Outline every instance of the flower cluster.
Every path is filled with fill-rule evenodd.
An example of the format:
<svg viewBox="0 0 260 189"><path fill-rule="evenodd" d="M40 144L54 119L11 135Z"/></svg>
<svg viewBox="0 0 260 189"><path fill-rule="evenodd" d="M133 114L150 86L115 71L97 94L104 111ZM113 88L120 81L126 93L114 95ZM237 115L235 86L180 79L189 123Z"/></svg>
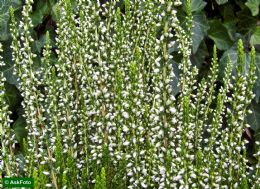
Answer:
<svg viewBox="0 0 260 189"><path fill-rule="evenodd" d="M192 66L190 59L191 52L192 20L190 0L186 2L188 11L185 24L180 23L177 13L181 4L180 0L143 0L137 1L125 0L123 6L119 6L120 0L105 1L76 0L76 6L69 0L60 0L56 8L57 18L57 51L53 52L48 31L40 69L34 66L35 55L30 47L33 41L31 36L32 24L30 17L33 0L27 0L22 12L23 20L18 24L11 9L11 28L13 40L12 47L16 70L23 98L24 115L27 125L28 136L22 145L24 149L22 155L18 156L12 152L15 142L8 116L8 108L4 100L3 76L0 75L0 127L2 147L2 170L6 176L26 176L35 178L35 188L127 188L131 189L140 188L244 188L257 187L259 183L260 165L259 152L255 154L256 166L248 163L245 144L248 142L241 138L243 132L248 126L245 120L248 110L248 106L254 96L252 90L255 79L255 52L252 46L251 61L248 73L244 75L243 47L242 40L238 44L237 76L231 78L232 62L228 61L222 86L217 90L216 83L218 76L218 65L217 52L215 47L209 76L199 81L198 76L198 69ZM173 93L172 82L175 76L173 64L177 64L181 72L178 85L180 92L176 97ZM180 63L174 62L170 49L176 45L182 58ZM51 54L57 54L58 62L52 63Z"/></svg>

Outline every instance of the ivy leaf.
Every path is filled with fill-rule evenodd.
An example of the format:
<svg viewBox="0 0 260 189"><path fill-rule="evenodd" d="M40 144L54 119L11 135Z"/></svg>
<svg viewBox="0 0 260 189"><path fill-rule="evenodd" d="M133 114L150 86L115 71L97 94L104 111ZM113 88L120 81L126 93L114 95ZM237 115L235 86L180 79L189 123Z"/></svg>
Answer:
<svg viewBox="0 0 260 189"><path fill-rule="evenodd" d="M255 84L254 91L256 96L255 98L257 103L259 102L260 94L260 53L257 53L256 56L256 73L257 79Z"/></svg>
<svg viewBox="0 0 260 189"><path fill-rule="evenodd" d="M193 32L192 39L193 42L192 45L193 54L195 54L197 52L198 48L200 45L202 41L207 34L209 27L207 19L205 15L205 13L201 12L197 12L193 14L193 23L192 34Z"/></svg>
<svg viewBox="0 0 260 189"><path fill-rule="evenodd" d="M8 24L9 16L4 14L3 13L0 17L0 39L3 40L7 40L9 36L8 33Z"/></svg>
<svg viewBox="0 0 260 189"><path fill-rule="evenodd" d="M232 75L234 75L235 77L236 73L237 59L238 57L236 44L230 49L226 51L225 51L220 60L220 77L223 77L224 75L226 65L228 61L228 57L229 57L231 61L233 66L232 71ZM250 53L245 53L244 60L243 69L245 74L246 72L247 74L250 64L251 60ZM260 55L257 52L256 57ZM257 60L256 63L257 65ZM258 72L258 67L257 70Z"/></svg>
<svg viewBox="0 0 260 189"><path fill-rule="evenodd" d="M233 44L233 41L230 39L228 31L225 26L220 22L222 21L217 20L213 20L209 22L210 28L208 31L208 35L215 43L218 49L222 50L226 50L230 48Z"/></svg>
<svg viewBox="0 0 260 189"><path fill-rule="evenodd" d="M3 40L7 40L9 36L9 31L8 33L9 27L8 25L9 21L9 8L12 6L14 9L15 10L21 7L21 1L19 0L1 0L0 3L0 40L5 41Z"/></svg>
<svg viewBox="0 0 260 189"><path fill-rule="evenodd" d="M207 3L202 0L192 0L191 2L190 9L191 7L191 12L198 12L202 10L203 10ZM183 10L187 13L188 11L187 0L184 0L183 5Z"/></svg>
<svg viewBox="0 0 260 189"><path fill-rule="evenodd" d="M206 43L203 41L200 45L196 53L197 54L192 54L191 59L191 63L192 61L193 65L195 65L198 67L196 68L201 68L202 64L207 56L209 55L207 48Z"/></svg>
<svg viewBox="0 0 260 189"><path fill-rule="evenodd" d="M42 50L44 47L46 43L46 33L42 35L41 35L38 40L35 40L32 45L33 48L33 52L39 53L38 54L42 52ZM49 28L51 29L47 31L49 31L50 39L50 45L53 47L55 47L56 43L55 42L55 30L53 28Z"/></svg>
<svg viewBox="0 0 260 189"><path fill-rule="evenodd" d="M257 26L254 32L251 37L250 42L251 45L259 45L260 43L260 26Z"/></svg>
<svg viewBox="0 0 260 189"><path fill-rule="evenodd" d="M17 120L14 122L13 127L15 135L19 143L21 144L23 140L23 138L26 138L27 132L26 128L25 130L26 124L26 120L21 116L19 116Z"/></svg>
<svg viewBox="0 0 260 189"><path fill-rule="evenodd" d="M242 34L247 34L248 32L252 32L252 30L254 30L257 24L257 19L254 17L252 17L250 11L248 9L244 9L242 10L237 12L236 14L239 22L237 24L237 32L241 33Z"/></svg>
<svg viewBox="0 0 260 189"><path fill-rule="evenodd" d="M178 86L180 71L178 67L178 63L172 60L171 59L172 68L173 66L174 77L172 82L171 82L172 84L173 94L176 95L179 93L180 89Z"/></svg>
<svg viewBox="0 0 260 189"><path fill-rule="evenodd" d="M259 10L260 0L247 0L246 4L245 2L246 5L250 10L252 14L252 16L257 16L259 12Z"/></svg>
<svg viewBox="0 0 260 189"><path fill-rule="evenodd" d="M232 47L232 48L226 51L225 52L222 56L220 60L220 71L219 75L221 79L222 78L224 77L224 71L228 60L228 56L229 56L233 64L232 75L236 75L237 56L237 49L234 47ZM260 85L260 53L256 53L256 73L257 79L255 83L254 89L253 89L256 95L255 99L257 103L258 102L260 95L260 89L259 91ZM245 73L247 73L251 62L251 57L250 53L245 53L244 62L245 60L244 67Z"/></svg>
<svg viewBox="0 0 260 189"><path fill-rule="evenodd" d="M259 103L260 93L260 87L255 87L254 92L256 96L255 95L255 100L258 104Z"/></svg>
<svg viewBox="0 0 260 189"><path fill-rule="evenodd" d="M254 131L258 131L258 133L254 133L260 135L260 104L255 103L257 102L252 102L250 106L251 107L249 107L252 112L252 114L249 114L247 117L247 122L251 127Z"/></svg>
<svg viewBox="0 0 260 189"><path fill-rule="evenodd" d="M226 28L229 34L230 38L234 41L236 41L235 37L236 35L237 29L237 25L238 21L239 21L235 15L234 11L234 7L228 4L226 5L225 5L223 14L224 20L223 24Z"/></svg>
<svg viewBox="0 0 260 189"><path fill-rule="evenodd" d="M224 4L228 2L228 0L216 0L217 4L220 5Z"/></svg>
<svg viewBox="0 0 260 189"><path fill-rule="evenodd" d="M224 52L224 53L220 59L219 62L219 74L220 78L224 78L225 70L229 57L233 65L232 74L232 75L235 74L235 66L237 59L237 49L236 47L232 47L232 48Z"/></svg>
<svg viewBox="0 0 260 189"><path fill-rule="evenodd" d="M18 87L18 83L17 78L13 73L14 68L14 64L12 60L12 50L10 46L11 44L11 40L9 39L10 40L4 41L2 43L4 51L3 55L3 59L5 63L5 66L0 68L0 72L1 70L4 74L5 78L6 78L8 83L16 85L16 87Z"/></svg>
<svg viewBox="0 0 260 189"><path fill-rule="evenodd" d="M17 105L18 106L22 99L22 98L19 91L15 86L8 83L5 83L5 97L8 104L10 108L10 109L14 109Z"/></svg>
<svg viewBox="0 0 260 189"><path fill-rule="evenodd" d="M33 12L32 17L31 15L33 25L36 26L41 23L42 23L43 18L46 14L47 15L50 10L48 6L48 5L47 1L38 1L36 8L37 9Z"/></svg>
<svg viewBox="0 0 260 189"><path fill-rule="evenodd" d="M168 49L168 53L170 54L174 52L178 52L179 48L178 49L179 44L180 43L176 41L172 47Z"/></svg>
<svg viewBox="0 0 260 189"><path fill-rule="evenodd" d="M11 42L10 37L9 39L10 34L9 29L9 8L12 6L14 9L15 10L19 9L21 6L22 5L21 0L1 0L0 3L0 39L2 42L3 47L4 51L3 55L3 59L5 63L5 66L0 69L0 71L2 71L8 83L18 86L17 78L18 77L14 76L13 71L14 68L12 58L12 49L10 48Z"/></svg>
<svg viewBox="0 0 260 189"><path fill-rule="evenodd" d="M193 23L192 34L192 51L194 55L197 51L202 41L205 37L209 28L209 25L206 16L204 12L196 12L192 13L193 18L192 25ZM178 16L180 20L182 26L185 28L186 19L186 15L184 11L179 11L179 15Z"/></svg>

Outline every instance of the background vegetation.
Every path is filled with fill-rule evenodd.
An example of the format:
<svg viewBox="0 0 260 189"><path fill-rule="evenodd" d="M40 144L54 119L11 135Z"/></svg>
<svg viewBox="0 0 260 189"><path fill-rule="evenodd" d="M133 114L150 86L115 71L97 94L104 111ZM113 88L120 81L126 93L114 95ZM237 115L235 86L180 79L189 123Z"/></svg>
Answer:
<svg viewBox="0 0 260 189"><path fill-rule="evenodd" d="M250 63L250 46L253 45L256 47L256 70L258 78L254 87L254 91L256 96L251 105L252 113L247 120L251 127L243 135L250 140L249 147L249 151L254 152L254 143L256 140L260 141L260 49L260 21L259 10L260 0L210 0L206 1L200 0L193 0L191 7L193 18L193 33L192 56L191 58L193 65L199 67L201 77L207 75L210 67L210 59L214 53L212 51L214 42L218 50L218 54L220 61L220 74L218 80L218 85L221 86L224 71L221 67L225 67L227 63L227 56L230 55L232 62L236 62L237 54L236 43L238 39L242 39L247 53L245 59L248 64ZM11 56L12 53L10 48L11 40L9 28L9 9L11 5L15 10L15 15L18 20L21 18L21 8L24 2L21 0L0 0L0 40L3 44L4 53L3 53L6 66L1 70L7 79L5 86L7 93L7 100L12 113L11 118L13 121L12 126L15 131L17 139L20 141L26 136L26 132L25 128L26 124L22 116L24 111L21 106L22 98L18 86L18 81L13 72L13 62ZM33 13L31 16L34 27L33 36L35 40L33 47L33 52L42 55L43 49L45 42L46 32L49 30L52 48L56 49L55 40L56 16L55 6L58 0L34 0ZM184 5L178 12L180 20L185 24L186 10L185 5L186 1L182 0ZM174 92L177 96L179 91L177 84L179 72L177 67L175 67L175 81L173 81ZM180 60L177 54L177 43L175 48L169 50L174 56L174 61L179 62ZM52 54L52 62L54 65L57 60L56 55ZM34 62L34 67L39 67L40 58ZM233 68L233 74L236 74L236 70ZM125 2L121 0L122 6Z"/></svg>

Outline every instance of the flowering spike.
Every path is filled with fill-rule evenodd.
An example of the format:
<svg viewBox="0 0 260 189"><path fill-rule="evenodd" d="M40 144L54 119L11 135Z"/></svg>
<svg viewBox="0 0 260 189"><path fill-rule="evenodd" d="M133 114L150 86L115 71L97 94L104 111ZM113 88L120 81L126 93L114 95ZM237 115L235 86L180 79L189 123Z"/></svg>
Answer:
<svg viewBox="0 0 260 189"><path fill-rule="evenodd" d="M238 42L238 56L237 65L237 69L238 75L241 74L242 74L244 65L244 54L243 41L240 39Z"/></svg>
<svg viewBox="0 0 260 189"><path fill-rule="evenodd" d="M13 59L15 63L15 73L19 79L19 88L24 98L22 103L28 136L20 145L22 149L19 156L14 153L18 142L11 128L8 107L5 101L4 76L0 73L0 108L1 158L2 172L9 176L35 176L36 188L96 188L103 189L107 187L128 188L228 188L227 183L234 188L252 186L259 183L256 178L259 174L259 166L253 174L246 160L246 141L242 140L241 135L248 126L246 122L247 108L254 95L252 91L255 80L255 51L252 47L250 68L248 74L242 74L244 65L244 54L242 40L238 42L237 76L231 77L232 63L229 57L220 89L216 86L219 68L216 45L214 45L212 63L208 77L198 80L199 69L193 66L190 59L192 42L192 19L191 0L186 1L187 15L185 24L181 23L178 15L180 0L140 1L125 0L125 12L118 7L119 0L109 1L75 0L60 0L57 4L56 54L51 47L50 33L46 32L46 42L43 52L41 68L35 68L34 63L36 56L32 50L33 40L31 36L32 24L30 15L32 11L32 0L27 0L22 11L23 19L17 25L12 8L10 12L11 20ZM170 49L177 46L181 60L179 64L175 62ZM178 96L172 86L177 77ZM180 76L175 75L176 64L180 72ZM53 63L52 58L57 55L57 61Z"/></svg>

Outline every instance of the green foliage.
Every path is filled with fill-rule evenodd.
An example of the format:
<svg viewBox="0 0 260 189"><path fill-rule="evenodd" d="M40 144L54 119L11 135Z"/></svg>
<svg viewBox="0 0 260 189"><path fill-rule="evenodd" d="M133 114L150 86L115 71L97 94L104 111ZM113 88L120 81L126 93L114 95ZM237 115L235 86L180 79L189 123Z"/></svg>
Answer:
<svg viewBox="0 0 260 189"><path fill-rule="evenodd" d="M11 46L10 31L9 24L10 18L9 11L10 7L13 7L14 16L18 15L14 13L16 13L20 11L21 5L22 4L20 0L4 0L0 2L0 40L2 41L3 49L4 47L3 59L6 65L2 67L1 66L0 71L3 72L6 79L9 84L18 85L17 77L13 74L14 67L14 63L12 60L12 53ZM13 108L12 104L8 104Z"/></svg>
<svg viewBox="0 0 260 189"><path fill-rule="evenodd" d="M106 175L104 167L103 169L102 167L100 175L97 175L95 181L95 185L94 189L107 189L106 184Z"/></svg>
<svg viewBox="0 0 260 189"><path fill-rule="evenodd" d="M6 62L5 66L0 68L0 71L3 72L6 79L8 83L16 86L17 88L18 84L17 77L13 74L14 66L14 62L12 60L12 51L10 47L11 43L11 39L7 39L9 40L5 41L2 43L4 48L3 60Z"/></svg>
<svg viewBox="0 0 260 189"><path fill-rule="evenodd" d="M22 100L22 98L19 91L15 86L10 84L6 82L5 85L6 95L5 95L7 103L9 104L10 109L16 109L18 107Z"/></svg>
<svg viewBox="0 0 260 189"><path fill-rule="evenodd" d="M259 19L259 13L250 14L253 9L258 10L259 6L259 0L253 1L250 0L246 2L240 0L236 0L230 1L225 0L223 1L217 0L211 3L203 1L192 1L191 8L193 15L193 44L192 42L193 51L192 60L193 64L201 68L201 74L205 74L206 69L201 65L204 61L209 66L208 59L211 54L212 56L212 44L208 43L210 38L217 46L218 50L221 50L223 54L221 58L222 62L228 60L224 57L227 57L228 53L232 54L236 52L235 48L237 39L242 37L244 44L258 45L259 37L259 26L257 26L257 22ZM179 11L179 15L184 21L185 17L186 6L186 0L183 1L184 5L183 8L184 12ZM256 97L255 99L258 103L258 98L260 97L259 86L260 85L256 84L254 89L256 92ZM257 83L259 83L260 79L259 71L257 73L258 80ZM257 48L257 55L259 52L259 48ZM178 63L180 61L176 58L175 58ZM248 51L248 47L246 47L246 51ZM205 42L207 45L205 48ZM207 18L205 15L208 14ZM235 55L232 57L236 57Z"/></svg>
<svg viewBox="0 0 260 189"><path fill-rule="evenodd" d="M256 141L259 141L260 139L260 106L255 102L251 104L250 109L253 113L252 114L248 116L248 121L250 124L253 130L256 132L255 137Z"/></svg>
<svg viewBox="0 0 260 189"><path fill-rule="evenodd" d="M12 127L13 127L13 128L16 138L21 145L23 140L23 139L27 137L27 130L25 129L26 123L25 119L23 117L19 116L19 117L15 122Z"/></svg>
<svg viewBox="0 0 260 189"><path fill-rule="evenodd" d="M4 0L0 1L0 39L1 41L6 40L8 39L10 35L9 30L9 8L12 6L15 10L20 8L21 6L21 0Z"/></svg>
<svg viewBox="0 0 260 189"><path fill-rule="evenodd" d="M228 31L225 26L220 22L222 21L216 20L211 20L209 23L210 29L208 31L208 36L213 40L216 45L218 49L222 50L226 50L230 48L234 42L230 39Z"/></svg>
<svg viewBox="0 0 260 189"><path fill-rule="evenodd" d="M201 0L182 0L183 5L178 7L179 2L163 1L157 4L153 1L105 1L103 7L96 2L75 0L47 1L38 0L26 3L22 11L30 16L18 16L22 2L16 0L3 0L0 4L0 38L4 47L3 59L5 63L0 69L6 78L1 84L1 110L2 122L0 132L6 134L1 139L9 148L2 143L3 154L12 154L5 168L6 175L32 175L36 180L35 188L53 187L57 189L64 186L101 189L112 188L124 189L130 185L139 188L173 188L178 186L187 187L213 187L218 176L224 179L217 183L224 187L229 184L235 187L239 183L242 188L248 188L260 181L252 177L258 174L258 168L254 168L255 173L247 172L246 160L258 152L256 147L246 146L240 136L246 131L251 143L260 138L259 108L260 88L260 56L259 47L254 51L253 45L259 45L259 0L216 0L209 2ZM9 39L9 17L8 10L12 6L11 14L12 22L11 26L13 42ZM10 164L17 159L23 163L18 167ZM21 147L21 153L11 148L10 144ZM255 100L250 104L253 97L252 88L255 93ZM253 113L247 116L248 106ZM17 28L19 20L25 24ZM245 129L250 125L254 132ZM7 118L12 114L13 123ZM260 163L255 156L254 164ZM234 164L228 165L227 158ZM258 77L255 83L254 72ZM227 181L227 176L234 179ZM8 137L15 140L9 142ZM235 165L239 165L238 172ZM35 167L40 167L36 172Z"/></svg>
<svg viewBox="0 0 260 189"><path fill-rule="evenodd" d="M187 14L189 12L188 7L189 5L190 7L190 11L193 13L194 12L198 12L202 10L203 10L203 9L206 5L207 3L202 0L194 1L191 0L190 2L190 6L189 4L188 1L189 0L184 0L183 3L183 8Z"/></svg>
<svg viewBox="0 0 260 189"><path fill-rule="evenodd" d="M250 10L253 16L257 16L259 13L260 0L247 0L246 4L245 2L246 5Z"/></svg>
<svg viewBox="0 0 260 189"><path fill-rule="evenodd" d="M251 37L250 42L251 45L260 45L260 26L257 26L254 31Z"/></svg>
<svg viewBox="0 0 260 189"><path fill-rule="evenodd" d="M207 32L209 28L209 26L205 13L201 12L196 12L192 14L193 18L193 26L194 26L192 30L193 35L192 36L193 43L192 44L192 50L193 54L196 54L201 43L207 34Z"/></svg>
<svg viewBox="0 0 260 189"><path fill-rule="evenodd" d="M257 45L256 50L256 73L257 79L254 88L256 104L253 106L259 106L260 90L260 67L259 30L259 0L249 0L245 1L239 0L216 0L208 3L205 5L206 1L200 1L196 4L192 5L193 9L193 41L192 45L193 49L191 59L192 63L200 69L201 76L208 75L209 65L210 65L208 61L210 56L212 56L212 47L213 43L210 43L211 39L215 43L217 47L221 52L219 53L220 57L220 72L218 81L223 82L224 69L228 62L230 56L233 66L232 70L232 75L237 75L235 68L237 60L237 45L236 41L241 37L245 45L245 67L244 69L247 73L251 59L249 51L250 49L249 45ZM184 19L186 14L180 11L179 12L179 16ZM254 130L255 136L259 134L259 130ZM175 61L180 63L180 60L175 55ZM256 111L252 114L259 115ZM249 121L250 126L253 121ZM203 15L207 15L206 19ZM183 1L185 6L186 1ZM259 123L257 127L258 128L260 127ZM193 1L195 4L197 1Z"/></svg>
<svg viewBox="0 0 260 189"><path fill-rule="evenodd" d="M52 1L47 0L47 2L45 1L38 1L36 5L36 11L34 11L31 17L32 21L32 23L35 27L36 26L42 23L44 16L48 15L48 13L49 15L52 7L48 4Z"/></svg>
<svg viewBox="0 0 260 189"><path fill-rule="evenodd" d="M220 5L224 4L228 2L228 0L217 0L215 1L219 4L217 5Z"/></svg>

